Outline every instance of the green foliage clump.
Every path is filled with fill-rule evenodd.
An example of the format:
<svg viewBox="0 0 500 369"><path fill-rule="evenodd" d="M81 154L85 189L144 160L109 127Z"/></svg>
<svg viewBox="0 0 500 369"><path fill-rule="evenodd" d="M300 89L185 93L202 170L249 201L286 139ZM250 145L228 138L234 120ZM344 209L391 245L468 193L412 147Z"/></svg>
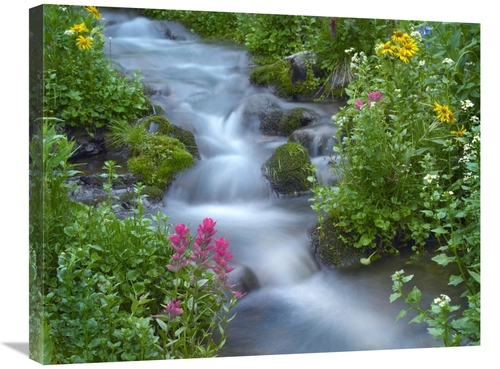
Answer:
<svg viewBox="0 0 500 369"><path fill-rule="evenodd" d="M271 157L263 164L264 174L270 182L272 189L279 194L288 195L294 195L308 191L310 187L307 179L308 175L308 169L311 165L310 157L307 150L300 144L293 142L287 142L277 148Z"/></svg>
<svg viewBox="0 0 500 369"><path fill-rule="evenodd" d="M166 136L154 134L146 134L140 146L136 147L137 155L129 159L127 163L129 168L132 173L138 175L141 181L145 184L165 190L173 180L177 173L191 166L194 162L193 156L185 150L184 146L179 140Z"/></svg>
<svg viewBox="0 0 500 369"><path fill-rule="evenodd" d="M395 293L390 300L403 297L410 306L403 314L410 310L417 310L418 315L412 322L428 322L431 326L429 332L446 345L475 344L479 343L480 269L480 204L479 200L480 180L480 103L479 96L480 82L479 24L469 24L400 22L401 32L394 32L390 39L381 39L372 55L356 54L351 66L357 77L346 90L350 98L346 106L335 117L338 130L338 143L333 147L339 159L334 168L341 180L333 186L315 186L314 208L318 213L320 228L326 225L325 219L331 219L335 227L339 227L338 242L371 252L371 256L360 260L363 264L370 264L371 258L389 252L399 252L399 248L410 245L416 254L426 252L427 241L431 239L439 243L438 254L433 259L438 265L457 264L461 275L450 275L450 284L463 289L462 297L468 299L469 307L455 323L449 321L453 309L444 311L445 315L432 309L426 312L418 306L419 291L405 296L399 288L408 281L395 276Z"/></svg>
<svg viewBox="0 0 500 369"><path fill-rule="evenodd" d="M44 5L44 116L62 119L61 125L83 129L91 133L97 128L105 127L110 121L132 121L148 112L150 108L138 71L131 77L120 74L105 56L105 41L102 34L103 26L99 20L101 16L95 7L85 7L54 5Z"/></svg>
<svg viewBox="0 0 500 369"><path fill-rule="evenodd" d="M34 136L30 146L30 237L29 241L30 269L30 358L45 364L62 364L153 360L179 358L216 357L225 342L225 329L232 317L230 312L241 295L227 285L227 274L233 269L228 265L220 266L212 255L202 262L183 266L182 270L171 271L164 266L175 263L171 241L172 227L168 222L169 218L161 213L147 217L141 202L148 190L141 184L136 185L133 192L138 206L133 209L133 215L124 219L116 217L111 200L111 184L116 175L114 162L105 162L106 180L103 186L108 192L109 201L95 207L69 201L68 193L71 189L66 180L75 173L68 163L74 143L67 140L66 136L57 133L53 125L46 124ZM186 261L191 255L193 238L187 231L182 233ZM174 319L165 307L175 299L181 306ZM215 241L226 262L232 256L219 248L228 244L222 238ZM221 267L216 272L206 266L210 264ZM182 295L172 295L173 291L182 291ZM159 191L151 189L150 195ZM211 249L209 244L201 246Z"/></svg>
<svg viewBox="0 0 500 369"><path fill-rule="evenodd" d="M128 167L133 174L137 175L142 183L165 190L170 184L178 173L194 164L194 159L198 154L197 148L193 134L171 124L164 116L153 116L140 123L132 124L123 121L112 123L108 137L110 147L118 148L124 147L130 150L131 157L127 162ZM152 124L158 125L155 130L151 130ZM185 148L188 144L189 150Z"/></svg>

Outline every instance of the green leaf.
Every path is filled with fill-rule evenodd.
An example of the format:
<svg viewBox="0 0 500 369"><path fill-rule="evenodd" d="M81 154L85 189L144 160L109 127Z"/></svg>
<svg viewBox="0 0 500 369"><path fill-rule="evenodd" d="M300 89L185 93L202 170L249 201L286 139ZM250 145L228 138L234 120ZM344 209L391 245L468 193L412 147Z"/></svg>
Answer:
<svg viewBox="0 0 500 369"><path fill-rule="evenodd" d="M454 257L450 257L443 253L441 254L436 256L431 259L432 260L440 265L445 266L455 261L455 259Z"/></svg>
<svg viewBox="0 0 500 369"><path fill-rule="evenodd" d="M436 228L431 230L433 232L439 235L443 234L447 234L449 232L441 226L440 226Z"/></svg>
<svg viewBox="0 0 500 369"><path fill-rule="evenodd" d="M177 337L183 332L186 330L187 326L183 326L179 328L175 331L174 335Z"/></svg>
<svg viewBox="0 0 500 369"><path fill-rule="evenodd" d="M398 321L405 316L406 316L407 312L408 311L404 309L402 310L401 310L395 319L396 323Z"/></svg>
<svg viewBox="0 0 500 369"><path fill-rule="evenodd" d="M396 300L401 297L401 293L397 292L390 295L390 303L394 302Z"/></svg>
<svg viewBox="0 0 500 369"><path fill-rule="evenodd" d="M413 289L408 295L408 300L411 302L418 303L421 299L421 292L415 285Z"/></svg>
<svg viewBox="0 0 500 369"><path fill-rule="evenodd" d="M139 275L140 274L137 270L131 269L133 270L128 271L126 275L127 279L131 281L135 281Z"/></svg>
<svg viewBox="0 0 500 369"><path fill-rule="evenodd" d="M369 235L365 234L363 234L360 239L359 243L364 246L365 246L369 245L372 241L373 238Z"/></svg>
<svg viewBox="0 0 500 369"><path fill-rule="evenodd" d="M426 316L425 312L419 312L414 318L409 321L409 323L421 323L425 321L426 320Z"/></svg>
<svg viewBox="0 0 500 369"><path fill-rule="evenodd" d="M469 274L473 277L476 282L480 283L480 274L477 273L473 271L469 271Z"/></svg>
<svg viewBox="0 0 500 369"><path fill-rule="evenodd" d="M457 286L459 284L463 282L463 278L461 276L451 275L449 279L449 285Z"/></svg>
<svg viewBox="0 0 500 369"><path fill-rule="evenodd" d="M361 258L360 261L361 264L366 265L370 265L371 263L371 259L369 258Z"/></svg>

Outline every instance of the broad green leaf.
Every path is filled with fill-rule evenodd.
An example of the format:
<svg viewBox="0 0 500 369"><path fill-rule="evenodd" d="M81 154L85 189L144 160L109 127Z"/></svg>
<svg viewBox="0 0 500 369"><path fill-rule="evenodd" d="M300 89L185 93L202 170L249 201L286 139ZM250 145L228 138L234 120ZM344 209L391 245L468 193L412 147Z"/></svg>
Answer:
<svg viewBox="0 0 500 369"><path fill-rule="evenodd" d="M450 257L443 253L436 256L431 259L432 260L440 265L446 266L447 265L455 261L455 257Z"/></svg>
<svg viewBox="0 0 500 369"><path fill-rule="evenodd" d="M477 273L473 271L469 271L469 274L473 277L476 282L480 283L480 274Z"/></svg>
<svg viewBox="0 0 500 369"><path fill-rule="evenodd" d="M451 275L449 279L449 285L451 285L455 286L463 282L463 280L461 276Z"/></svg>
<svg viewBox="0 0 500 369"><path fill-rule="evenodd" d="M415 302L416 303L420 301L421 297L421 292L415 285L413 289L408 295L408 298L411 302Z"/></svg>
<svg viewBox="0 0 500 369"><path fill-rule="evenodd" d="M126 277L131 281L135 281L140 274L138 271L133 269L133 270L128 271Z"/></svg>
<svg viewBox="0 0 500 369"><path fill-rule="evenodd" d="M401 310L395 319L396 323L398 321L405 316L406 316L407 312L408 311L404 309L402 310Z"/></svg>
<svg viewBox="0 0 500 369"><path fill-rule="evenodd" d="M401 297L401 293L397 292L390 295L390 303L394 302L396 300L400 297Z"/></svg>

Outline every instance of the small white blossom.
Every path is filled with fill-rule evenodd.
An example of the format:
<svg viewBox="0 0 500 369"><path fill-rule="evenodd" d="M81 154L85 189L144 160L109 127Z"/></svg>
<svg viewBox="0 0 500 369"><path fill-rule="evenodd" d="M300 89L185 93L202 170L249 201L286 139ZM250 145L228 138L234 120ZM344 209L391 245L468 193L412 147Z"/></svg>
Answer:
<svg viewBox="0 0 500 369"><path fill-rule="evenodd" d="M436 175L427 174L424 178L424 180L426 180L428 184L432 183L433 180L438 178L438 176Z"/></svg>
<svg viewBox="0 0 500 369"><path fill-rule="evenodd" d="M473 116L470 118L471 122L476 124L479 123L479 118L477 116Z"/></svg>
<svg viewBox="0 0 500 369"><path fill-rule="evenodd" d="M438 298L435 298L433 302L441 307L443 307L447 305L451 302L451 300L447 295L441 294L442 295Z"/></svg>
<svg viewBox="0 0 500 369"><path fill-rule="evenodd" d="M71 30L67 30L63 33L66 35L73 35L74 33L75 32Z"/></svg>
<svg viewBox="0 0 500 369"><path fill-rule="evenodd" d="M474 105L470 100L466 100L464 101L460 101L461 107L461 109L465 111L474 106Z"/></svg>
<svg viewBox="0 0 500 369"><path fill-rule="evenodd" d="M455 62L453 60L449 58L445 58L442 63L445 64L451 64Z"/></svg>
<svg viewBox="0 0 500 369"><path fill-rule="evenodd" d="M419 66L425 66L425 60L420 60L419 62Z"/></svg>
<svg viewBox="0 0 500 369"><path fill-rule="evenodd" d="M412 32L411 32L410 36L413 38L417 39L421 41L422 39L422 34L421 36L420 32L416 31Z"/></svg>

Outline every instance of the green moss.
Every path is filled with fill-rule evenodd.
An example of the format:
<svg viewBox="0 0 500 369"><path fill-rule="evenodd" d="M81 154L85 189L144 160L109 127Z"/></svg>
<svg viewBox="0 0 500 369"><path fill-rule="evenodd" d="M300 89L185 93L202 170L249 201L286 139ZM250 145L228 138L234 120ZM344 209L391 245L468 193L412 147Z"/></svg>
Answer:
<svg viewBox="0 0 500 369"><path fill-rule="evenodd" d="M288 136L294 131L308 124L309 123L304 120L304 116L303 112L307 109L298 107L291 110L285 113L280 121L279 126L279 132L283 135Z"/></svg>
<svg viewBox="0 0 500 369"><path fill-rule="evenodd" d="M306 149L299 143L289 142L278 147L270 158L263 164L264 174L270 182L272 189L279 193L286 195L294 195L310 190L310 185L307 179L311 163L309 155Z"/></svg>
<svg viewBox="0 0 500 369"><path fill-rule="evenodd" d="M146 131L146 132L150 132L150 128L152 123L154 123L158 126L155 132L159 134L166 135L170 135L172 131L173 127L173 126L168 119L163 116L156 115L148 118L142 123Z"/></svg>
<svg viewBox="0 0 500 369"><path fill-rule="evenodd" d="M193 133L178 126L172 125L172 130L169 136L177 139L184 144L186 150L191 153L194 158L200 158L200 156L194 135Z"/></svg>
<svg viewBox="0 0 500 369"><path fill-rule="evenodd" d="M163 190L169 186L177 174L192 165L194 161L193 157L179 140L167 136L152 134L147 134L143 143L138 149L138 155L131 158L127 163L130 170L133 174L137 175L142 182L146 185L155 186Z"/></svg>
<svg viewBox="0 0 500 369"><path fill-rule="evenodd" d="M162 200L164 195L164 191L159 188L155 186L145 186L142 190L142 194L147 196L147 199L152 202L158 202Z"/></svg>
<svg viewBox="0 0 500 369"><path fill-rule="evenodd" d="M274 93L278 96L284 98L295 98L298 96L308 97L314 94L317 87L317 80L310 72L304 81L298 81L294 83L292 80L292 72L289 60L281 60L272 64L264 65L258 67L252 70L249 78L251 83L260 86L267 86L275 89Z"/></svg>

